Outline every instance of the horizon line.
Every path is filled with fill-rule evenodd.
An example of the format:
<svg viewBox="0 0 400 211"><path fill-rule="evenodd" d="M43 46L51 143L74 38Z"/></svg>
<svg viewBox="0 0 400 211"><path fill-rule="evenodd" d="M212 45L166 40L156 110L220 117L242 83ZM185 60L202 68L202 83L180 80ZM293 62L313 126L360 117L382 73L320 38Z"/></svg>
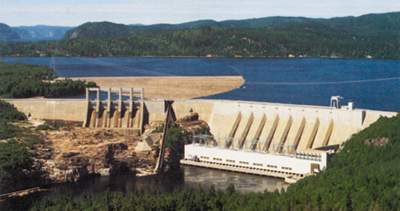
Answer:
<svg viewBox="0 0 400 211"><path fill-rule="evenodd" d="M228 19L218 20L210 18L198 19L187 21L173 23L169 22L161 22L149 24L135 23L120 23L107 20L86 21L74 26L70 25L64 25L40 24L40 23L32 25L10 25L4 22L0 22L1 23L5 24L11 27L37 27L41 26L54 27L72 27L70 28L78 27L86 23L93 23L108 22L117 24L128 25L126 26L135 25L141 26L164 25L176 25L194 22L201 21L212 21L216 22L237 21L250 20L255 19L272 18L276 17L287 18L295 18L318 19L324 19L326 20L338 18L348 18L352 17L356 18L368 15L380 15L387 14L400 13L400 11L391 11L389 12L366 13L365 14L359 15L336 16L328 17L320 17L298 16L292 16L278 15L270 16L252 17L240 19Z"/></svg>

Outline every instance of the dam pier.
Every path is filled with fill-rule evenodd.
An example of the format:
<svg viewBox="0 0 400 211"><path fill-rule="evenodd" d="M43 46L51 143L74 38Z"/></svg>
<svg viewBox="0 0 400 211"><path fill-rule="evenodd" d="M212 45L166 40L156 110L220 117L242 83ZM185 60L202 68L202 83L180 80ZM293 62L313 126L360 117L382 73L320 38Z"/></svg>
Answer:
<svg viewBox="0 0 400 211"><path fill-rule="evenodd" d="M142 133L143 109L143 89L139 88L131 88L127 89L121 88L114 89L110 88L103 90L99 88L86 88L86 100L87 106L86 117L83 123L83 127L102 128L131 128L140 134ZM101 95L102 91L107 93L107 97L106 100L102 100ZM92 91L96 94L94 99L91 98ZM117 93L113 92L117 89ZM114 99L115 95L118 98Z"/></svg>

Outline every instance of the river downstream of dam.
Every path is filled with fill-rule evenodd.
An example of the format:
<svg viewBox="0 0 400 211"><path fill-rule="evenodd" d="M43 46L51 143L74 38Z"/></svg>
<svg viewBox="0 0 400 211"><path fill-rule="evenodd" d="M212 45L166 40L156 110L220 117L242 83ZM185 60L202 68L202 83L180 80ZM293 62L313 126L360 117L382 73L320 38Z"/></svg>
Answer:
<svg viewBox="0 0 400 211"><path fill-rule="evenodd" d="M127 194L143 190L159 192L169 192L180 189L185 188L209 190L211 186L217 190L227 190L232 184L236 191L244 193L253 192L276 191L280 191L287 188L288 184L284 183L283 179L238 173L219 170L200 168L201 167L182 166L179 171L156 176L135 177L134 175L119 175L113 176L88 178L76 183L70 183L50 186L47 192L35 194L27 197L12 199L0 204L0 210L25 210L40 199L56 197L60 195L70 195L78 197L82 194L100 193L108 191L113 192L119 192Z"/></svg>
<svg viewBox="0 0 400 211"><path fill-rule="evenodd" d="M164 192L165 191L169 192L181 188L201 188L205 190L209 189L212 185L216 190L226 190L229 186L234 185L236 191L245 193L248 192L261 192L268 191L272 192L278 190L284 189L288 186L282 179L252 175L238 173L219 170L214 170L197 167L187 166L181 166L180 171L169 173L162 175L154 176L136 177L132 175L120 175L105 177L99 177L91 178L75 184L60 185L54 187L54 193L64 193L66 192L75 193L93 192L93 193L105 191L116 191L126 193L143 190L152 190Z"/></svg>

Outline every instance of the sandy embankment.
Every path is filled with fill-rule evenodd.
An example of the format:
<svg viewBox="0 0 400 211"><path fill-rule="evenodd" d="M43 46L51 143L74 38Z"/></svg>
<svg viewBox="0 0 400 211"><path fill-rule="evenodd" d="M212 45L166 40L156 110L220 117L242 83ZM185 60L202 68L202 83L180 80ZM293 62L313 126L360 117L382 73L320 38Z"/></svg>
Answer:
<svg viewBox="0 0 400 211"><path fill-rule="evenodd" d="M73 80L79 80L94 81L101 87L128 87L126 88L137 87L144 88L145 96L147 98L183 99L188 99L206 96L227 92L240 87L245 82L242 76L180 76L176 77L171 77L74 77Z"/></svg>

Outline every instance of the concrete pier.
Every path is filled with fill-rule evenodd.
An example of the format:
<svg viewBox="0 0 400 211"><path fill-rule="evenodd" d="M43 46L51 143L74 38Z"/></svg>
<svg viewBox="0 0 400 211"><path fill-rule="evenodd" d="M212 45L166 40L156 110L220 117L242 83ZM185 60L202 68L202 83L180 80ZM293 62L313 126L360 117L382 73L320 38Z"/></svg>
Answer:
<svg viewBox="0 0 400 211"><path fill-rule="evenodd" d="M136 112L143 112L144 110L139 107L144 106L143 101L143 94L142 89L137 89L131 88L127 89L119 88L107 88L103 89L97 88L88 88L86 92L87 111L87 115L86 119L83 124L84 127L105 128L131 128L138 129L142 130L142 125L139 124L143 121L137 119L144 116L141 114L136 114ZM106 101L102 100L101 94L102 90L107 91L107 96ZM95 99L91 99L90 92L96 92L96 96ZM117 99L118 100L114 101L113 97L117 92Z"/></svg>

